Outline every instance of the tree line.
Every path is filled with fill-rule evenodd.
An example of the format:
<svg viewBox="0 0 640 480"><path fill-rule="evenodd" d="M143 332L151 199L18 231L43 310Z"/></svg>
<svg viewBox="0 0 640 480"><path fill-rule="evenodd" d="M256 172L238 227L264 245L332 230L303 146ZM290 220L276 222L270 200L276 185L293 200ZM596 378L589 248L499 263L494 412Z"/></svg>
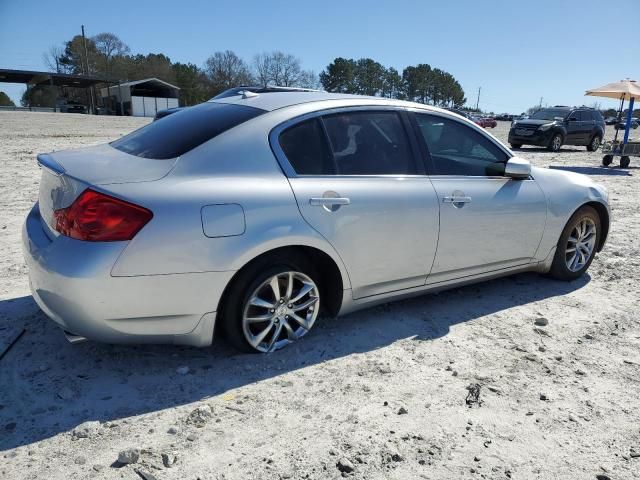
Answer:
<svg viewBox="0 0 640 480"><path fill-rule="evenodd" d="M461 106L466 102L463 89L451 74L427 64L406 67L401 73L392 67L387 68L370 58L354 59L337 58L318 75L313 71L304 69L300 58L280 51L265 52L254 55L250 61L246 61L230 50L214 52L200 67L192 63L173 62L163 53L132 54L128 45L113 33L105 32L85 39L79 34L61 45L52 46L44 55L44 61L51 71L61 73L91 75L126 81L154 77L180 87L180 105L193 105L205 101L226 89L241 85L274 85L320 89L330 92L352 93L410 100L442 106ZM22 103L40 106L54 106L59 93L54 87L42 86L29 89L23 94ZM69 100L86 101L86 91L66 87L64 94Z"/></svg>

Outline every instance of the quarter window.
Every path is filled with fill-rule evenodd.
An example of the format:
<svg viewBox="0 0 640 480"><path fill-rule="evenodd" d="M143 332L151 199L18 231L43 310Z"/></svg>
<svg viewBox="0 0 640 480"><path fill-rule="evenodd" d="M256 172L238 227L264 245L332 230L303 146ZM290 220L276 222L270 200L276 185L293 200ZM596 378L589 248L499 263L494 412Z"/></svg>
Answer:
<svg viewBox="0 0 640 480"><path fill-rule="evenodd" d="M280 134L279 143L290 164L298 175L399 175L416 174L416 168L406 133L400 117L396 112L377 112L360 111L333 114L308 120L295 125Z"/></svg>
<svg viewBox="0 0 640 480"><path fill-rule="evenodd" d="M508 155L483 134L461 122L434 115L424 114L416 114L417 124L426 144L433 162L434 174L439 175L490 176L503 176Z"/></svg>

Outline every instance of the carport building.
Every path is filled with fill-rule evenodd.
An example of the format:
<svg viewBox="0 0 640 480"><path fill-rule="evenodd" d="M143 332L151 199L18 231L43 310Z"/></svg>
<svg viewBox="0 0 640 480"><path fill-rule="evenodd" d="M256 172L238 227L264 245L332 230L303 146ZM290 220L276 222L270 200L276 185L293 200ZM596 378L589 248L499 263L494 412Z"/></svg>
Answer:
<svg viewBox="0 0 640 480"><path fill-rule="evenodd" d="M126 115L142 117L153 117L158 111L170 108L178 107L179 91L179 87L175 86L156 78L149 78L140 80L122 83L115 86L110 86L101 89L101 96L104 105L112 111L120 115Z"/></svg>

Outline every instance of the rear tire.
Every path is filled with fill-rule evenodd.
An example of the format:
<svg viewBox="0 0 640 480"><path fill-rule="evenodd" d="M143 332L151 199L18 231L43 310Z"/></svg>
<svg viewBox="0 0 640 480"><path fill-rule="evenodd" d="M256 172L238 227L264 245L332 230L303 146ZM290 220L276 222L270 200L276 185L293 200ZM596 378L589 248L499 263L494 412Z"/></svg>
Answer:
<svg viewBox="0 0 640 480"><path fill-rule="evenodd" d="M628 156L622 156L620 160L620 167L623 168L628 168L630 164L630 157Z"/></svg>
<svg viewBox="0 0 640 480"><path fill-rule="evenodd" d="M592 152L596 151L599 147L601 142L601 137L598 135L594 135L590 142L587 146L587 151Z"/></svg>
<svg viewBox="0 0 640 480"><path fill-rule="evenodd" d="M297 340L310 331L316 320L321 305L319 277L312 265L303 257L289 258L271 257L249 266L236 278L231 286L223 307L223 313L221 321L223 333L229 343L238 350L249 353L266 353L280 349ZM297 299L295 297L308 287L308 292ZM307 303L311 304L306 309L294 310ZM259 335L267 332L261 341ZM290 281L293 287L287 287ZM293 318L299 315L299 321Z"/></svg>
<svg viewBox="0 0 640 480"><path fill-rule="evenodd" d="M518 143L510 143L511 148L514 149L520 149L522 146L522 144Z"/></svg>
<svg viewBox="0 0 640 480"><path fill-rule="evenodd" d="M573 215L567 223L559 239L551 268L549 272L550 276L559 280L569 281L577 279L586 272L595 256L601 233L601 220L595 209L589 206L583 206Z"/></svg>
<svg viewBox="0 0 640 480"><path fill-rule="evenodd" d="M552 137L547 147L547 149L553 152L558 152L560 149L562 145L563 141L563 136L559 133L555 133Z"/></svg>
<svg viewBox="0 0 640 480"><path fill-rule="evenodd" d="M604 155L602 159L602 165L604 166L610 166L613 160L613 156L611 155Z"/></svg>

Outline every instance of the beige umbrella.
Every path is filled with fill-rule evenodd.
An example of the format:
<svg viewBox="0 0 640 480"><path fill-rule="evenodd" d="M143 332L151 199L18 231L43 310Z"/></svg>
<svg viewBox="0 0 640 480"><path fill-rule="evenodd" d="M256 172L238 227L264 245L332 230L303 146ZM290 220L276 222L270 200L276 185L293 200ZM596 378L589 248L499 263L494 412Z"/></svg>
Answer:
<svg viewBox="0 0 640 480"><path fill-rule="evenodd" d="M636 98L640 99L640 85L634 80L627 79L608 84L601 87L589 90L586 91L585 95L612 98L620 100L628 100L632 98Z"/></svg>
<svg viewBox="0 0 640 480"><path fill-rule="evenodd" d="M636 98L640 99L640 87L635 80L626 79L618 82L611 83L598 88L586 91L585 95L619 99L621 101L618 117L622 115L624 100L630 100L626 123L623 144L628 144L629 131L634 105L634 101ZM617 140L618 132L617 128L614 141Z"/></svg>

